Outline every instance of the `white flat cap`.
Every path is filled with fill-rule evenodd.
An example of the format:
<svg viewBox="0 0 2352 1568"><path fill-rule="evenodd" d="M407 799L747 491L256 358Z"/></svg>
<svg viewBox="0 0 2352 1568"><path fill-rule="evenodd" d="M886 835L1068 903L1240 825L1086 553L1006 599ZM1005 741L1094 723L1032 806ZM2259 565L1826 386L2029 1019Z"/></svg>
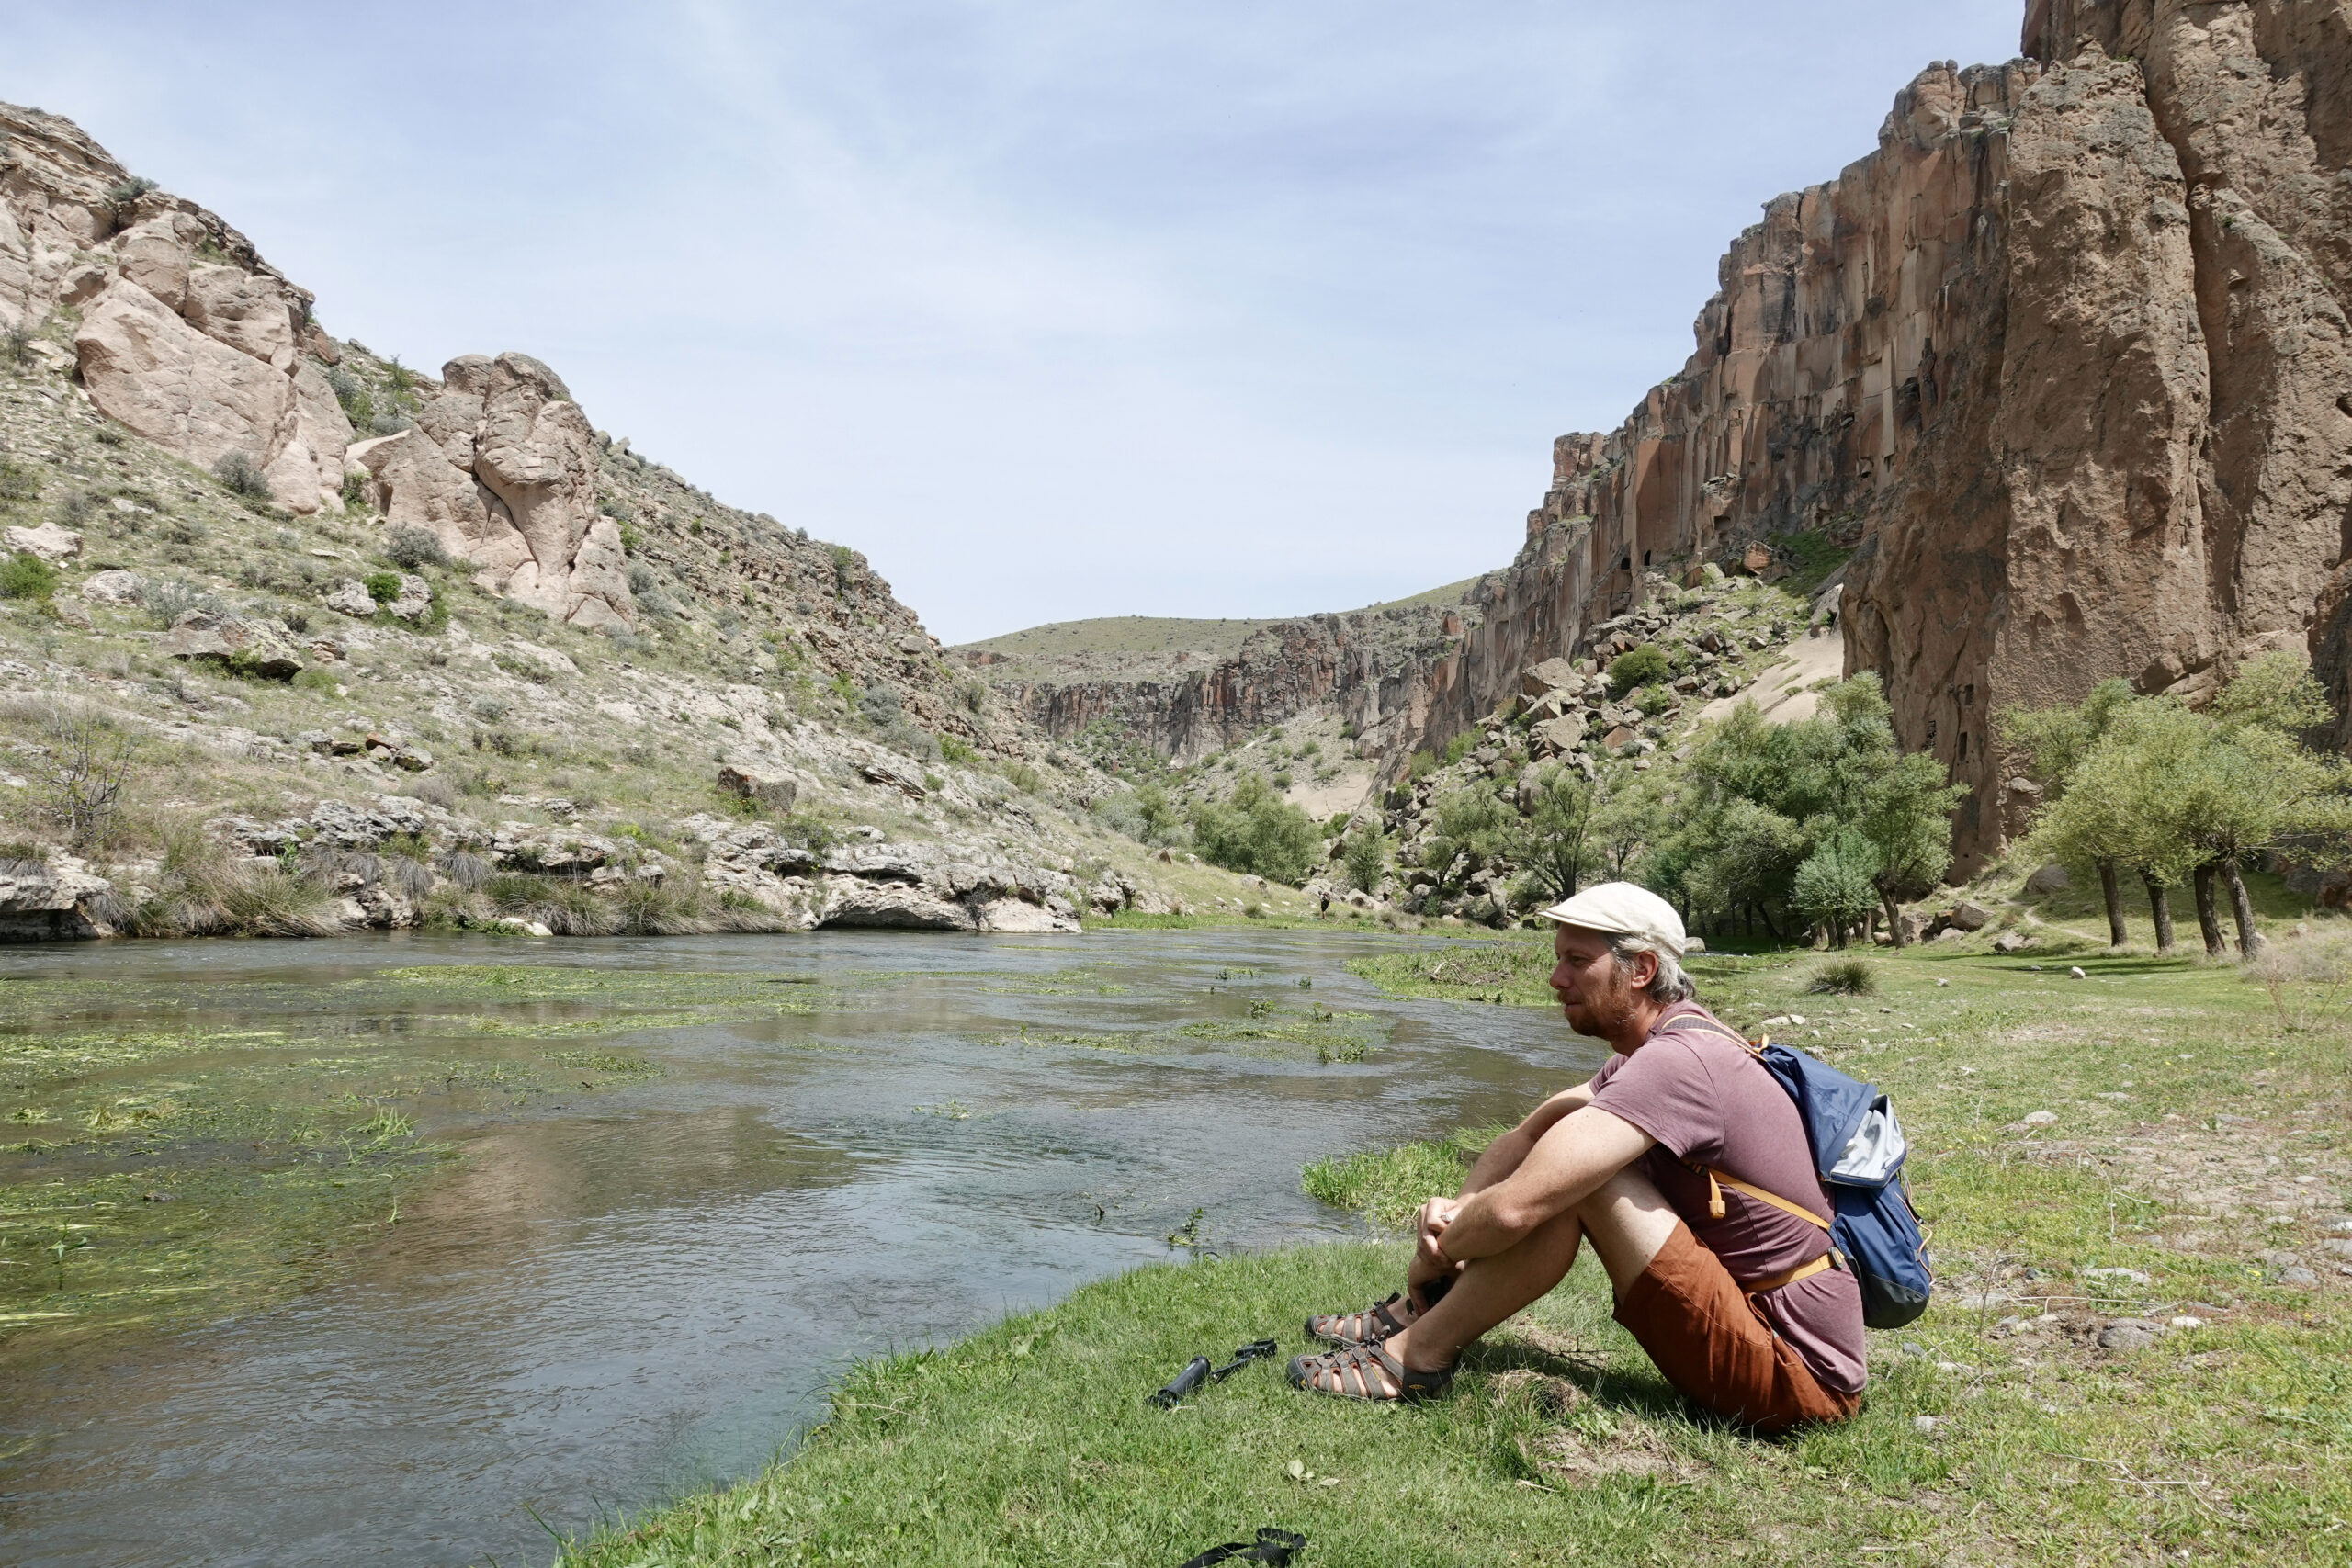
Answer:
<svg viewBox="0 0 2352 1568"><path fill-rule="evenodd" d="M1679 962L1690 943L1682 921L1670 904L1649 890L1631 883L1620 881L1599 884L1542 911L1543 918L1561 924L1618 936L1645 938Z"/></svg>

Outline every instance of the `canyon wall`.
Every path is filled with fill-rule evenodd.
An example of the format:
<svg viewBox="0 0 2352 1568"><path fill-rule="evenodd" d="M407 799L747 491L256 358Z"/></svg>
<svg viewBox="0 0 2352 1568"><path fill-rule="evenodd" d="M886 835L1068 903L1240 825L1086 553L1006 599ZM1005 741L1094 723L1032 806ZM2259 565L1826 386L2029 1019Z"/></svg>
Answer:
<svg viewBox="0 0 2352 1568"><path fill-rule="evenodd" d="M1992 716L2000 707L2075 699L2109 675L2197 701L2249 654L2280 647L2309 651L2342 710L2352 696L2352 569L2346 557L2352 481L2352 362L2343 298L2352 279L2352 23L2341 0L2190 4L2184 0L2037 0L2025 21L2026 59L1997 67L1931 66L1899 95L1874 152L1827 184L1776 199L1725 255L1690 361L1609 435L1566 435L1519 558L1476 591L1479 623L1419 677L1422 725L1388 760L1476 722L1531 661L1574 651L1588 627L1630 603L1644 568L1736 557L1750 541L1807 529L1857 548L1843 593L1850 668L1882 674L1904 745L1935 754L1973 790L1955 829L1962 870L1982 863L2018 825Z"/></svg>
<svg viewBox="0 0 2352 1568"><path fill-rule="evenodd" d="M1034 725L1060 739L1102 726L1160 755L1186 764L1312 709L1329 709L1358 729L1366 751L1383 755L1423 727L1428 692L1465 632L1464 608L1419 604L1300 617L1276 623L1251 634L1230 658L1181 654L1142 671L991 669L1004 660L965 653Z"/></svg>

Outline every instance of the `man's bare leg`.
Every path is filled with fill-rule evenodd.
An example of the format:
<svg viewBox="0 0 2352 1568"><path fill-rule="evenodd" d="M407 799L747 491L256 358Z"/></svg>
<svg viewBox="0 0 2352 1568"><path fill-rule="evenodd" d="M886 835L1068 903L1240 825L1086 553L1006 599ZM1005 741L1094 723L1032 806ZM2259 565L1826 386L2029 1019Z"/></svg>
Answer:
<svg viewBox="0 0 2352 1568"><path fill-rule="evenodd" d="M1387 1352L1413 1371L1432 1371L1450 1366L1468 1344L1555 1287L1575 1261L1581 1239L1589 1235L1620 1299L1642 1274L1680 1221L1648 1178L1629 1168L1611 1178L1577 1207L1530 1231L1518 1244L1495 1256L1472 1261L1441 1300L1386 1342Z"/></svg>

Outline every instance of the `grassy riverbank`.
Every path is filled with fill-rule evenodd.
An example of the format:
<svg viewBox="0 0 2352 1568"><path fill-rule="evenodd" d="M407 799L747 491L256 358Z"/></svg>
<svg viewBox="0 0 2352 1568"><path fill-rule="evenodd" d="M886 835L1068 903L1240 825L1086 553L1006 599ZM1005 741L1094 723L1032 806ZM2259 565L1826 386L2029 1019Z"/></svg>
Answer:
<svg viewBox="0 0 2352 1568"><path fill-rule="evenodd" d="M1871 957L1871 992L1815 993L1823 955L1709 956L1701 965L1710 998L1733 1021L1790 1037L1894 1091L1915 1140L1914 1184L1940 1268L1938 1303L1917 1325L1871 1339L1873 1382L1863 1413L1847 1427L1767 1444L1724 1431L1680 1406L1608 1315L1589 1269L1477 1352L1452 1400L1422 1410L1373 1409L1294 1394L1262 1364L1163 1415L1142 1397L1190 1357L1272 1334L1293 1353L1307 1311L1363 1303L1387 1290L1401 1253L1378 1242L1154 1269L1105 1281L948 1348L863 1364L845 1380L831 1416L791 1460L743 1483L622 1523L565 1554L582 1565L773 1562L1167 1564L1269 1523L1307 1533L1309 1564L1679 1561L1781 1562L1798 1555L1927 1562L2342 1561L2352 1549L2352 1285L2327 1243L2352 1181L2344 1139L2352 1077L2341 998L2307 981L2270 993L2230 966L2086 952L1998 958L1962 943ZM1315 1190L1394 1213L1404 1192L1459 1163L1461 1147L1418 1145L1320 1168ZM1512 995L1525 957L1500 943L1459 996Z"/></svg>

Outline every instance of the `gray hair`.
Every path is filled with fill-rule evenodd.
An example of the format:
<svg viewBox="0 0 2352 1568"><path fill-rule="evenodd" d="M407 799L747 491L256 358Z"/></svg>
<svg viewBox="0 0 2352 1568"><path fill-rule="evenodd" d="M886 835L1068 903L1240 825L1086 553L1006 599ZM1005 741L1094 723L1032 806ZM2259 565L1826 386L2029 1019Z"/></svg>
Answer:
<svg viewBox="0 0 2352 1568"><path fill-rule="evenodd" d="M1630 969L1634 957L1642 953L1655 955L1657 969L1643 992L1653 1002L1666 1006L1695 998L1696 986L1674 957L1651 937L1627 934L1611 937L1611 948L1615 965L1622 971Z"/></svg>

